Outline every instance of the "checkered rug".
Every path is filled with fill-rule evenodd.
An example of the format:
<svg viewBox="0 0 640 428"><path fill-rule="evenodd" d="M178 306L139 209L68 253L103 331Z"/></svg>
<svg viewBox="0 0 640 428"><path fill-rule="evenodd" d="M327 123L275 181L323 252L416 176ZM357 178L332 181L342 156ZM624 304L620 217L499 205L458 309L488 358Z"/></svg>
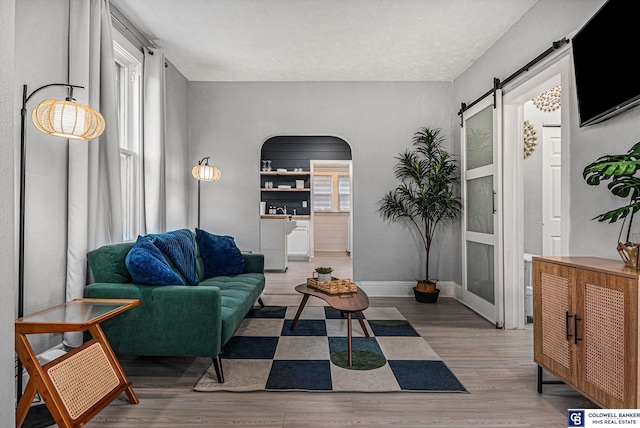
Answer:
<svg viewBox="0 0 640 428"><path fill-rule="evenodd" d="M331 307L306 306L294 330L289 330L298 307L267 306L253 309L243 321L235 336L224 346L221 356L225 382L219 385L212 365L195 385L194 390L202 392L226 391L323 391L362 392L405 391L440 392L467 392L463 386L428 344L395 307L371 307L364 311L364 322L371 337L366 337L357 319L353 315L353 365L348 367L347 350L347 319Z"/></svg>

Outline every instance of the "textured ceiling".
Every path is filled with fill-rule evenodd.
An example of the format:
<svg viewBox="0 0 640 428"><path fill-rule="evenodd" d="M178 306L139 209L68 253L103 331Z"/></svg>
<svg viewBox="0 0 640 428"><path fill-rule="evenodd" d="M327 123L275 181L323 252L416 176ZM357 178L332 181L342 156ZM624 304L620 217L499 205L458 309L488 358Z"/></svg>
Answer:
<svg viewBox="0 0 640 428"><path fill-rule="evenodd" d="M191 81L449 81L461 74L538 0L180 0L112 0L113 4L165 52L166 57Z"/></svg>

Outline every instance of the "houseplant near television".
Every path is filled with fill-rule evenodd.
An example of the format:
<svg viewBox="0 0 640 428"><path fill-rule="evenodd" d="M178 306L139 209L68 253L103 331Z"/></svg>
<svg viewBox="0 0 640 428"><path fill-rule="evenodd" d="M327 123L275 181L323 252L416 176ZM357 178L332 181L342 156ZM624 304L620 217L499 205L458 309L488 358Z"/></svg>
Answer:
<svg viewBox="0 0 640 428"><path fill-rule="evenodd" d="M623 198L629 198L629 202L621 207L608 211L595 217L600 222L607 221L611 224L623 218L623 223L619 234L617 250L627 266L638 268L640 259L640 243L635 243L630 240L634 214L640 209L640 177L636 176L640 163L640 142L637 142L626 154L614 155L608 155L601 157L586 167L583 172L583 177L589 185L598 185L603 181L610 181L607 187L613 195ZM629 218L626 235L624 244L621 239L627 217Z"/></svg>
<svg viewBox="0 0 640 428"><path fill-rule="evenodd" d="M406 222L418 232L424 253L419 255L425 258L425 278L418 281L414 289L416 300L426 303L435 303L439 294L435 281L429 277L429 258L434 235L441 222L456 219L461 212L462 204L456 191L460 180L456 161L442 146L444 139L439 128L424 127L414 134L412 147L395 158L399 161L394 168L394 175L401 182L395 189L388 192L379 202L378 211L384 220L394 222Z"/></svg>

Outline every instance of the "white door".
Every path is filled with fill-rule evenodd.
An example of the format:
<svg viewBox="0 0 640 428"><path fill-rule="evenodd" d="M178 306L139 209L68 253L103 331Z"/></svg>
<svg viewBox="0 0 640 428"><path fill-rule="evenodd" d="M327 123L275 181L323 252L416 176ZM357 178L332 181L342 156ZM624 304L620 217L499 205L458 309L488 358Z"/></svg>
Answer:
<svg viewBox="0 0 640 428"><path fill-rule="evenodd" d="M562 200L561 189L561 126L543 126L543 144L542 148L543 160L543 169L542 173L543 181L542 195L543 237L543 256L561 256L561 224Z"/></svg>
<svg viewBox="0 0 640 428"><path fill-rule="evenodd" d="M499 327L504 326L504 316L502 270L502 193L501 166L502 104L501 91L497 90L495 97L489 96L463 113L462 150L462 191L464 208L463 215L463 281L461 299L466 305Z"/></svg>

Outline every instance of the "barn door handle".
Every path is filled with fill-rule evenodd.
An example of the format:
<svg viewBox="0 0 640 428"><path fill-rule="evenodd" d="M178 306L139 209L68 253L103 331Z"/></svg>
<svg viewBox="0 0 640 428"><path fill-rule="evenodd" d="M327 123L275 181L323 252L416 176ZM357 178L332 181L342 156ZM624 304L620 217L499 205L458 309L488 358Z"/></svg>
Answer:
<svg viewBox="0 0 640 428"><path fill-rule="evenodd" d="M583 319L581 318L576 315L574 315L574 344L578 344L578 341L582 340L582 338L578 338L577 331L577 322Z"/></svg>
<svg viewBox="0 0 640 428"><path fill-rule="evenodd" d="M573 335L569 334L569 320L571 317L568 311L566 311L566 321L565 325L566 329L566 340L569 341L572 336L573 338Z"/></svg>

